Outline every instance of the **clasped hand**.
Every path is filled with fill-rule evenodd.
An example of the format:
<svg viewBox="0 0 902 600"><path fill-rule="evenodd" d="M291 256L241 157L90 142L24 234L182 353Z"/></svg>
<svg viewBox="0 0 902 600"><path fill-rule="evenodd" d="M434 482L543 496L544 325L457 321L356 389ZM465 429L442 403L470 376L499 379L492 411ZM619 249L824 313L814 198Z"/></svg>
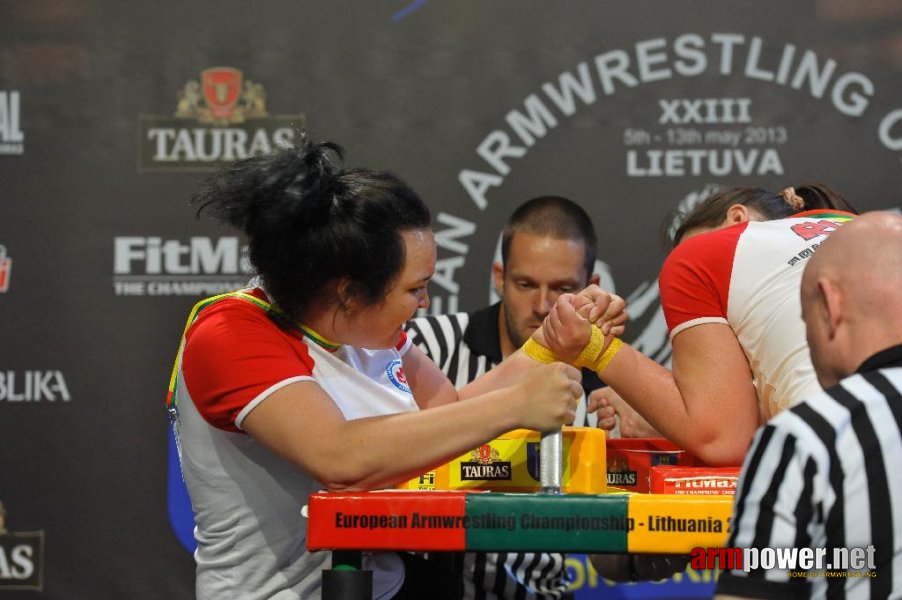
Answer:
<svg viewBox="0 0 902 600"><path fill-rule="evenodd" d="M589 341L591 336L591 326L596 324L607 338L620 337L625 331L625 327L628 316L624 299L615 294L605 291L596 285L592 285L576 294L561 294L544 320L543 325L534 332L533 337L537 342L550 349L557 357L567 362L573 362Z"/></svg>

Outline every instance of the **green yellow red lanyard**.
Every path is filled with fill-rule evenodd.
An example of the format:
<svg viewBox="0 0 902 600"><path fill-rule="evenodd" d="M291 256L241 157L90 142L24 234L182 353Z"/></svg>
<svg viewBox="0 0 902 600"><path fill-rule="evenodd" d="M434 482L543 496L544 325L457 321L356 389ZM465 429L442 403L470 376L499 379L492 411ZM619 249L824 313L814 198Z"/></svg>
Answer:
<svg viewBox="0 0 902 600"><path fill-rule="evenodd" d="M200 312L214 303L227 298L237 298L252 303L268 313L273 313L278 311L272 304L251 294L239 291L217 295L202 300L195 304L189 314L181 339L170 379L166 402L167 409L174 417L177 412L177 403L176 392L178 370L185 344L187 331L197 318ZM341 345L328 340L308 327L302 325L297 327L297 331L315 343L328 351L334 351Z"/></svg>

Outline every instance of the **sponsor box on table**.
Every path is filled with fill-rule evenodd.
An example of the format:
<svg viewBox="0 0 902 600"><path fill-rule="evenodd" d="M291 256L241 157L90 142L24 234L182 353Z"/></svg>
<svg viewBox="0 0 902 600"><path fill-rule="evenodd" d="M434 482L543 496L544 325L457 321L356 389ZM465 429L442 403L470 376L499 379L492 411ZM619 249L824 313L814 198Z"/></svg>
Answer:
<svg viewBox="0 0 902 600"><path fill-rule="evenodd" d="M647 493L651 491L649 479L649 470L657 465L705 466L694 455L678 447L665 438L617 438L607 440L606 448L607 482L608 486L632 492Z"/></svg>
<svg viewBox="0 0 902 600"><path fill-rule="evenodd" d="M397 486L401 489L416 490L484 490L510 492L536 492L540 490L539 450L541 435L536 431L519 429L507 433L460 456L445 464ZM562 492L567 493L597 494L606 492L605 453L605 433L601 429L584 427L563 427Z"/></svg>
<svg viewBox="0 0 902 600"><path fill-rule="evenodd" d="M735 495L741 467L692 467L670 466L652 466L649 471L651 494L698 495Z"/></svg>

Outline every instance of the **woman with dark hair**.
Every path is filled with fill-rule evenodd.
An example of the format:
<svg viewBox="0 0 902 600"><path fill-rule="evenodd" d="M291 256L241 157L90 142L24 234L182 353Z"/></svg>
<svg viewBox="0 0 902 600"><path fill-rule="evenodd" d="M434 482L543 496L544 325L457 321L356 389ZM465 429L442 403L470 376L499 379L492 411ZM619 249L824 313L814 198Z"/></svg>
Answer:
<svg viewBox="0 0 902 600"><path fill-rule="evenodd" d="M170 387L180 458L196 521L198 598L320 598L320 571L329 564L330 552L306 552L306 521L300 514L309 493L319 490L364 490L388 486L423 472L516 427L551 430L571 420L581 391L577 369L563 364L538 365L521 352L459 392L421 350L411 345L401 327L418 309L428 307L427 283L434 274L436 251L428 209L415 192L389 172L336 167L342 149L332 143L304 144L241 161L208 181L196 196L201 213L211 213L247 233L256 286L203 301L191 314ZM373 571L376 598L393 598L404 581L404 567L397 553L365 555L365 567Z"/></svg>
<svg viewBox="0 0 902 600"><path fill-rule="evenodd" d="M627 345L610 344L602 377L619 396L661 434L711 465L740 465L757 427L777 412L820 390L808 352L800 303L800 283L805 262L824 238L854 216L852 207L828 187L817 183L775 194L759 188L734 188L716 193L701 203L686 218L675 237L677 245L667 258L658 278L662 305L672 345L672 372ZM578 318L573 307L559 302L546 321L546 340L558 356L570 358L555 346L561 335L553 335L547 324L556 320L568 325L558 329L585 341L589 329ZM601 399L606 409L599 414L602 428L613 428L616 400Z"/></svg>
<svg viewBox="0 0 902 600"><path fill-rule="evenodd" d="M808 210L825 209L857 214L856 210L834 190L822 183L804 184L797 188L787 188L778 194L761 188L745 187L735 187L716 192L703 201L687 214L676 214L672 218L677 226L670 242L674 248L683 240L687 233L697 233L720 228L749 220L758 221L773 220L786 218ZM748 218L742 213L748 210Z"/></svg>

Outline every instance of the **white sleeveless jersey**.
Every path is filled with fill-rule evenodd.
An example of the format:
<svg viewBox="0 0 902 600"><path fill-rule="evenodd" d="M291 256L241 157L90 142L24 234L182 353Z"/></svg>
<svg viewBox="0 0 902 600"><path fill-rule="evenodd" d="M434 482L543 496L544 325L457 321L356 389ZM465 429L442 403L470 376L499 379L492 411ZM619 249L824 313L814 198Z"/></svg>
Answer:
<svg viewBox="0 0 902 600"><path fill-rule="evenodd" d="M763 222L749 222L695 236L678 245L666 260L659 279L662 304L671 339L685 329L707 323L725 323L731 327L745 353L754 377L761 415L764 420L820 391L809 355L801 313L800 284L806 261L825 238L854 216L848 213L821 211L799 213L790 218Z"/></svg>
<svg viewBox="0 0 902 600"><path fill-rule="evenodd" d="M309 494L322 489L322 485L293 464L271 453L242 430L243 419L277 390L298 381L313 381L322 387L348 419L418 410L401 369L401 356L411 344L404 335L397 349L367 350L344 346L331 346L312 332L281 330L264 311L266 297L260 289L248 295L226 297L204 307L188 326L176 370L177 436L182 472L190 495L196 523L197 598L319 599L321 570L330 566L330 552L307 552L306 543L307 520L300 514ZM403 564L394 552L365 555L365 567L373 570L375 597L391 597L403 582Z"/></svg>

